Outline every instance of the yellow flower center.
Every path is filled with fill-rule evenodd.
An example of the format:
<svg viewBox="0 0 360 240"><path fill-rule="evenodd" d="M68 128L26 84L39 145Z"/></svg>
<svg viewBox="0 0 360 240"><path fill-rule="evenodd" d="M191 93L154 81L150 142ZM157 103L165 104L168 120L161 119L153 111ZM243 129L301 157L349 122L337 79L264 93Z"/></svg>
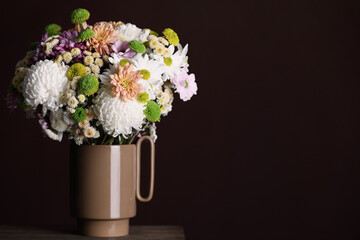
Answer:
<svg viewBox="0 0 360 240"><path fill-rule="evenodd" d="M168 58L164 58L164 62L167 66L171 66L172 64L172 58L170 57L166 57Z"/></svg>
<svg viewBox="0 0 360 240"><path fill-rule="evenodd" d="M119 64L121 65L119 66L125 67L126 64L131 62L127 59L122 59Z"/></svg>
<svg viewBox="0 0 360 240"><path fill-rule="evenodd" d="M145 80L148 80L149 79L151 75L149 71L145 69L141 69L143 70L140 70L140 74L144 77L141 77Z"/></svg>

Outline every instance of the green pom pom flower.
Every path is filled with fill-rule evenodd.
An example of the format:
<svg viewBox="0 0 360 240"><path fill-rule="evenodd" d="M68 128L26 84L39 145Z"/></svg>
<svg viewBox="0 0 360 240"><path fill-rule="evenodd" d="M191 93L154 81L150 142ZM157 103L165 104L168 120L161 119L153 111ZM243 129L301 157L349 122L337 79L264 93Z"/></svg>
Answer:
<svg viewBox="0 0 360 240"><path fill-rule="evenodd" d="M69 80L71 80L75 77L78 76L82 77L86 75L86 68L83 64L79 63L74 63L76 64L71 65L68 70L67 69L66 75Z"/></svg>
<svg viewBox="0 0 360 240"><path fill-rule="evenodd" d="M50 36L57 35L61 34L62 27L60 25L54 24L50 24L46 26L44 30L44 33L46 33Z"/></svg>
<svg viewBox="0 0 360 240"><path fill-rule="evenodd" d="M161 110L159 106L156 102L152 101L149 101L146 106L146 110L145 108L144 113L146 117L146 119L152 122L155 122L160 120L161 112Z"/></svg>
<svg viewBox="0 0 360 240"><path fill-rule="evenodd" d="M73 10L71 14L71 22L75 24L79 24L84 22L89 19L90 15L89 11L85 10L87 9L78 8L78 9Z"/></svg>
<svg viewBox="0 0 360 240"><path fill-rule="evenodd" d="M80 32L77 38L78 43L79 42L83 42L89 39L94 36L95 32L93 30L89 29L85 29L84 31Z"/></svg>
<svg viewBox="0 0 360 240"><path fill-rule="evenodd" d="M99 82L97 78L93 75L86 75L79 79L77 87L78 88L78 92L83 94L87 96L94 95L92 94L96 93L99 87Z"/></svg>
<svg viewBox="0 0 360 240"><path fill-rule="evenodd" d="M177 33L170 28L167 28L162 32L166 38L169 42L171 44L175 46L177 46L179 43L179 39Z"/></svg>
<svg viewBox="0 0 360 240"><path fill-rule="evenodd" d="M149 94L145 92L138 94L137 101L144 104L144 103L148 102L149 98Z"/></svg>
<svg viewBox="0 0 360 240"><path fill-rule="evenodd" d="M140 53L145 53L146 49L145 45L142 43L136 40L132 40L134 41L129 42L129 47L135 51L135 52Z"/></svg>
<svg viewBox="0 0 360 240"><path fill-rule="evenodd" d="M73 119L77 122L81 122L85 120L86 118L86 111L85 109L81 107L77 107L75 110L75 111L72 115Z"/></svg>

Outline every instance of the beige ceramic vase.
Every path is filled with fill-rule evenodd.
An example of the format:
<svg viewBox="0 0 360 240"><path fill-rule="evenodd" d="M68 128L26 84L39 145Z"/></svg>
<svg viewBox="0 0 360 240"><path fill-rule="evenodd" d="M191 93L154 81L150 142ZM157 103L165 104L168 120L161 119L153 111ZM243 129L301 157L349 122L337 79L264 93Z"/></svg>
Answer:
<svg viewBox="0 0 360 240"><path fill-rule="evenodd" d="M129 218L136 216L136 199L143 202L147 202L151 200L153 194L154 182L154 171L155 149L153 140L148 136L143 136L138 141L136 145L82 145L80 146L72 145L70 153L70 199L71 215L77 218L78 232L85 235L100 237L108 237L123 236L129 234ZM151 145L151 175L149 197L143 198L140 193L140 161L141 145L144 140L149 140Z"/></svg>

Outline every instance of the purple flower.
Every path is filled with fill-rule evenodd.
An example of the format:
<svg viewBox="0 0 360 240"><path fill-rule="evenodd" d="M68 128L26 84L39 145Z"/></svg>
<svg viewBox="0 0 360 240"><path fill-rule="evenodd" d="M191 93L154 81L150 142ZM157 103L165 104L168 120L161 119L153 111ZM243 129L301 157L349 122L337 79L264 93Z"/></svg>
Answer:
<svg viewBox="0 0 360 240"><path fill-rule="evenodd" d="M53 52L57 55L58 55L63 51L71 51L71 49L76 48L78 48L82 50L86 50L87 49L86 45L81 42L77 42L76 37L77 39L78 33L77 31L71 31L73 32L68 31L64 31L58 38L59 39L59 43L55 46L54 45Z"/></svg>
<svg viewBox="0 0 360 240"><path fill-rule="evenodd" d="M64 31L63 33L58 36L59 43L53 47L51 52L49 53L45 53L45 47L46 43L45 42L47 38L48 40L48 34L44 34L42 37L41 42L38 43L34 51L34 56L33 54L32 62L34 63L40 60L50 59L54 59L64 51L70 51L74 48L78 48L81 50L86 50L87 48L85 44L76 40L78 33L77 31ZM85 55L81 52L78 56L73 59L74 62L81 62Z"/></svg>
<svg viewBox="0 0 360 240"><path fill-rule="evenodd" d="M121 40L118 40L114 42L111 48L115 54L119 57L126 58L131 58L137 53L129 47L127 41L122 42Z"/></svg>
<svg viewBox="0 0 360 240"><path fill-rule="evenodd" d="M41 113L37 113L36 116L38 117L38 121L42 129L45 130L49 128L48 125L48 124L45 118Z"/></svg>
<svg viewBox="0 0 360 240"><path fill-rule="evenodd" d="M196 95L197 91L197 85L195 81L195 75L193 74L188 75L185 70L182 70L182 72L171 79L171 83L173 83L176 87L177 92L179 92L180 96L180 98L184 101L188 101L194 95Z"/></svg>
<svg viewBox="0 0 360 240"><path fill-rule="evenodd" d="M45 54L45 42L48 37L48 36L47 32L46 34L42 35L41 41L38 43L34 51L34 53L32 59L32 64L40 60L44 60L51 54Z"/></svg>
<svg viewBox="0 0 360 240"><path fill-rule="evenodd" d="M5 99L7 107L11 110L17 109L18 108L19 98L20 97L18 93L17 92L11 93L10 92L8 93L7 94Z"/></svg>

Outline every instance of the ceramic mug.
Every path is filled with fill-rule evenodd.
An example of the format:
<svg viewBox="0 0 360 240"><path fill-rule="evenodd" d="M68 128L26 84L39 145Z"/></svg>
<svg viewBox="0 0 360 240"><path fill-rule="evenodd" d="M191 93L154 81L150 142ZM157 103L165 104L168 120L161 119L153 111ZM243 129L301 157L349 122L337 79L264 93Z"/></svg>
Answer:
<svg viewBox="0 0 360 240"><path fill-rule="evenodd" d="M71 215L77 218L79 233L90 236L107 237L122 236L129 234L129 218L136 216L136 199L143 202L147 202L152 199L154 187L155 147L152 137L144 136L138 140L137 144L123 145L82 145L80 146L72 145L70 153L70 201ZM149 194L146 198L142 197L140 191L140 173L141 145L144 140L149 140L151 148L151 163L150 186Z"/></svg>

